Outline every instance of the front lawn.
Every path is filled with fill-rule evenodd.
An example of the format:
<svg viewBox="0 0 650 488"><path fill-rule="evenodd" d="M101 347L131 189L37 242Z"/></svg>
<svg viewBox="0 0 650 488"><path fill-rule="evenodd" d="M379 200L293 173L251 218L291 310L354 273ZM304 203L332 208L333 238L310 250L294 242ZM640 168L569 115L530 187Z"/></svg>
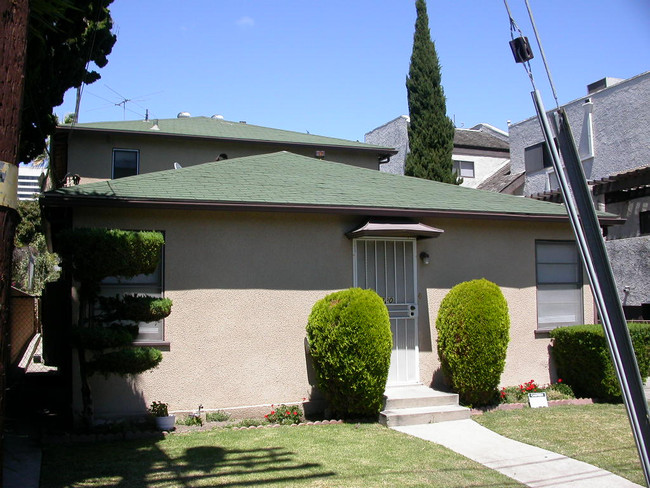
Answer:
<svg viewBox="0 0 650 488"><path fill-rule="evenodd" d="M244 430L220 429L209 431L172 434L161 440L140 440L70 445L54 445L44 448L40 488L85 487L155 488L224 486L233 487L254 486L299 487L418 487L523 486L511 479L433 443L411 437L375 424L335 424L331 425L269 428Z"/></svg>
<svg viewBox="0 0 650 488"><path fill-rule="evenodd" d="M477 422L492 430L509 438L556 452L607 470L641 485L646 485L626 411L623 405L605 404L594 404L577 406L559 406L547 408L495 411L473 417Z"/></svg>

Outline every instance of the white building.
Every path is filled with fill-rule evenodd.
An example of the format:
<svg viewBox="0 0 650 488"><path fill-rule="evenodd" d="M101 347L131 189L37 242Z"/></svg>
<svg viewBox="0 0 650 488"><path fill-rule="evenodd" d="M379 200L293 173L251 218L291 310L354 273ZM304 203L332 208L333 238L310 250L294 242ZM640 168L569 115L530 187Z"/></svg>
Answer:
<svg viewBox="0 0 650 488"><path fill-rule="evenodd" d="M38 197L42 190L42 184L46 174L47 168L40 166L37 167L25 165L19 165L18 182L18 200L33 200Z"/></svg>
<svg viewBox="0 0 650 488"><path fill-rule="evenodd" d="M455 128L454 147L452 155L454 169L463 179L462 186L473 188L479 187L481 183L508 165L509 161L509 155L508 134L488 124L480 124L470 129ZM380 171L396 174L404 174L405 161L408 150L408 132L409 116L403 115L365 134L365 142L384 146L393 147L398 150L397 154L392 156L389 162L381 165Z"/></svg>

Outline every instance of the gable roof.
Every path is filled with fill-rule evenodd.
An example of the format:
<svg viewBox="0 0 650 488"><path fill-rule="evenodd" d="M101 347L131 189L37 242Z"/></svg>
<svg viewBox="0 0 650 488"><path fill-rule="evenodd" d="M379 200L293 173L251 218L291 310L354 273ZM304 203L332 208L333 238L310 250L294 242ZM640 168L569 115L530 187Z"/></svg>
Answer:
<svg viewBox="0 0 650 488"><path fill-rule="evenodd" d="M454 134L454 147L461 147L498 150L506 152L509 152L509 143L501 138L497 137L491 133L481 130L456 128Z"/></svg>
<svg viewBox="0 0 650 488"><path fill-rule="evenodd" d="M333 147L378 151L394 154L398 152L391 148L361 142L265 127L239 122L233 122L218 118L198 116L199 117L185 117L169 119L159 119L128 121L119 121L84 123L71 125L60 125L58 129L63 130L128 133L156 136L189 137L234 140L246 142L264 142Z"/></svg>
<svg viewBox="0 0 650 488"><path fill-rule="evenodd" d="M564 206L556 204L467 188L316 159L283 151L275 153L211 162L175 170L168 170L53 190L44 194L43 201L46 206L69 206L82 205L156 207L174 208L181 207L219 209L235 209L345 213L392 216L466 216L515 219L568 220ZM600 214L608 220L615 221L616 215Z"/></svg>

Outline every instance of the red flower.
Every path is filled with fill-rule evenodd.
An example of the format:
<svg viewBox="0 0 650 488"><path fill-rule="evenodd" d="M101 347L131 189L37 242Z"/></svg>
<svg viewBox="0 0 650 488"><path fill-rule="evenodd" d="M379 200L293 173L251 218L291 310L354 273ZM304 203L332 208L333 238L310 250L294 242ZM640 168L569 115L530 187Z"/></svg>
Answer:
<svg viewBox="0 0 650 488"><path fill-rule="evenodd" d="M562 379L560 378L558 378L558 383L561 383L562 381Z"/></svg>
<svg viewBox="0 0 650 488"><path fill-rule="evenodd" d="M294 415L298 415L298 414L295 410L293 413Z"/></svg>
<svg viewBox="0 0 650 488"><path fill-rule="evenodd" d="M271 415L274 415L275 413L275 411L271 411Z"/></svg>

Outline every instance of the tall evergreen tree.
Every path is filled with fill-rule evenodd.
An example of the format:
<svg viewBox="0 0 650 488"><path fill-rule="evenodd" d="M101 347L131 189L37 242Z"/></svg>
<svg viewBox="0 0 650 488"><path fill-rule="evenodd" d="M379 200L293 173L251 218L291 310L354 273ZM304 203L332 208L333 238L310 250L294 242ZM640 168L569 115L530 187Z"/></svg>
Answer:
<svg viewBox="0 0 650 488"><path fill-rule="evenodd" d="M454 124L446 114L446 102L441 81L440 66L434 43L431 39L426 4L425 0L416 0L417 19L415 25L413 48L408 76L406 82L410 119L408 134L410 150L406 157L405 170L406 175L442 182L458 184L459 180L453 172L452 154L453 148Z"/></svg>

